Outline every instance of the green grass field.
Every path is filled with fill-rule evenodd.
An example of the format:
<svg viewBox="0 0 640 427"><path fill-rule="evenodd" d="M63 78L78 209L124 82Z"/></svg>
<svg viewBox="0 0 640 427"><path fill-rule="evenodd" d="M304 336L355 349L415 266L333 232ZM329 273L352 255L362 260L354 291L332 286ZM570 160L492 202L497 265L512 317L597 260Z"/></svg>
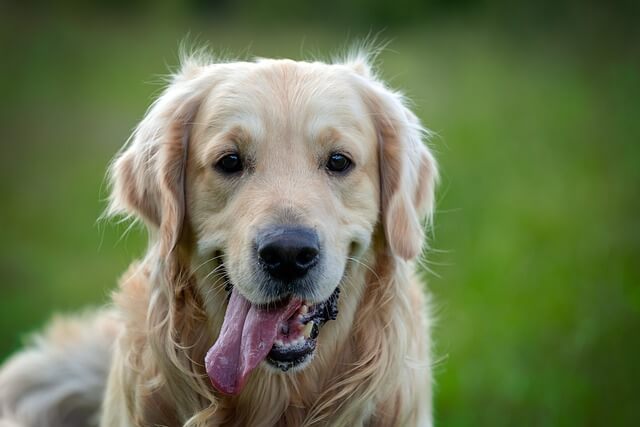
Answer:
<svg viewBox="0 0 640 427"><path fill-rule="evenodd" d="M436 420L440 426L640 426L640 70L639 61L624 54L624 47L586 46L578 40L531 35L521 38L490 30L478 23L450 23L382 34L394 40L381 56L382 75L410 96L421 119L439 135L431 141L442 169L435 226L427 264L433 273L425 273L438 321L434 334L436 358ZM0 69L0 133L2 152L0 159L0 224L0 361L18 348L25 337L53 315L106 303L119 275L144 250L145 236L141 229L121 237L127 226L98 222L106 195L104 173L107 165L160 88L160 75L176 63L177 45L190 27L177 24L164 28L106 19L88 22L41 21L6 24L2 30L3 65ZM333 52L343 46L348 33L319 28L259 29L220 24L190 30L217 51L298 58Z"/></svg>

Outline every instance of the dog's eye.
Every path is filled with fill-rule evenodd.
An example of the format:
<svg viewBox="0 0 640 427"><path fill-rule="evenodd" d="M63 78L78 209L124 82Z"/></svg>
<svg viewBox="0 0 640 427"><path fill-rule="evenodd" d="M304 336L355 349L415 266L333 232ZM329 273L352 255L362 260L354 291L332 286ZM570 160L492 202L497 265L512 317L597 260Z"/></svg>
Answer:
<svg viewBox="0 0 640 427"><path fill-rule="evenodd" d="M226 155L219 160L215 165L216 169L226 174L233 174L242 171L243 166L239 154L235 153L231 153Z"/></svg>
<svg viewBox="0 0 640 427"><path fill-rule="evenodd" d="M350 169L352 165L352 161L348 157L343 154L339 153L334 153L330 155L330 156L327 162L326 167L329 171L336 173L344 173Z"/></svg>

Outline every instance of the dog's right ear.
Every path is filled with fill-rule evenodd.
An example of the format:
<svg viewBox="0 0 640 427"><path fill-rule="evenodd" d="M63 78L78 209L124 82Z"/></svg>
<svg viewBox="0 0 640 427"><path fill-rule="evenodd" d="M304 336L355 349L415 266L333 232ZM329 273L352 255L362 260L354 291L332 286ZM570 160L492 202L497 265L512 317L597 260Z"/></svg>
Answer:
<svg viewBox="0 0 640 427"><path fill-rule="evenodd" d="M217 80L211 66L205 67L189 60L174 77L169 85L152 105L133 133L128 143L116 157L110 166L109 173L111 192L107 214L111 216L123 215L143 220L150 229L158 232L163 253L167 254L174 248L180 238L185 214L185 206L184 181L191 126L200 105Z"/></svg>

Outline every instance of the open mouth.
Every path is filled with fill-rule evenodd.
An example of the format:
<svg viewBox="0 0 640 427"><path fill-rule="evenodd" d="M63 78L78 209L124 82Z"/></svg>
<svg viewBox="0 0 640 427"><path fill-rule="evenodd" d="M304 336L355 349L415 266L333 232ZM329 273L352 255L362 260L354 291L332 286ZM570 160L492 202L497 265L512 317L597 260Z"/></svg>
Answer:
<svg viewBox="0 0 640 427"><path fill-rule="evenodd" d="M329 298L323 302L311 305L297 297L290 297L275 304L263 305L252 304L236 290L232 288L220 335L205 357L206 371L214 387L224 394L235 395L240 393L250 373L264 360L270 365L285 372L292 368L301 367L313 358L317 344L317 339L321 326L328 321L336 318L338 312L337 303L340 290L336 288Z"/></svg>
<svg viewBox="0 0 640 427"><path fill-rule="evenodd" d="M310 306L304 303L300 307L291 317L279 325L278 333L271 349L267 356L266 361L273 366L284 371L303 365L312 358L315 350L320 327L330 320L335 320L338 312L337 303L340 290L336 288L332 294L326 301Z"/></svg>

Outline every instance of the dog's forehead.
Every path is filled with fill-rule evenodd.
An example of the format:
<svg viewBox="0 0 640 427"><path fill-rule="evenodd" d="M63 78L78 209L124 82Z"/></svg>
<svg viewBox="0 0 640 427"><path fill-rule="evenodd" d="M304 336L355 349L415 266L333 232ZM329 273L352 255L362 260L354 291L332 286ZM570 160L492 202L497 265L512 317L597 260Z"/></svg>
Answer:
<svg viewBox="0 0 640 427"><path fill-rule="evenodd" d="M323 138L332 129L340 129L346 132L367 133L367 125L370 120L366 107L356 87L354 71L343 65L334 65L316 62L312 63L287 60L260 60L254 63L227 64L229 70L226 77L214 87L204 103L198 122L206 125L209 132L218 133L241 127L258 139L277 137L274 133L296 133L308 139Z"/></svg>

